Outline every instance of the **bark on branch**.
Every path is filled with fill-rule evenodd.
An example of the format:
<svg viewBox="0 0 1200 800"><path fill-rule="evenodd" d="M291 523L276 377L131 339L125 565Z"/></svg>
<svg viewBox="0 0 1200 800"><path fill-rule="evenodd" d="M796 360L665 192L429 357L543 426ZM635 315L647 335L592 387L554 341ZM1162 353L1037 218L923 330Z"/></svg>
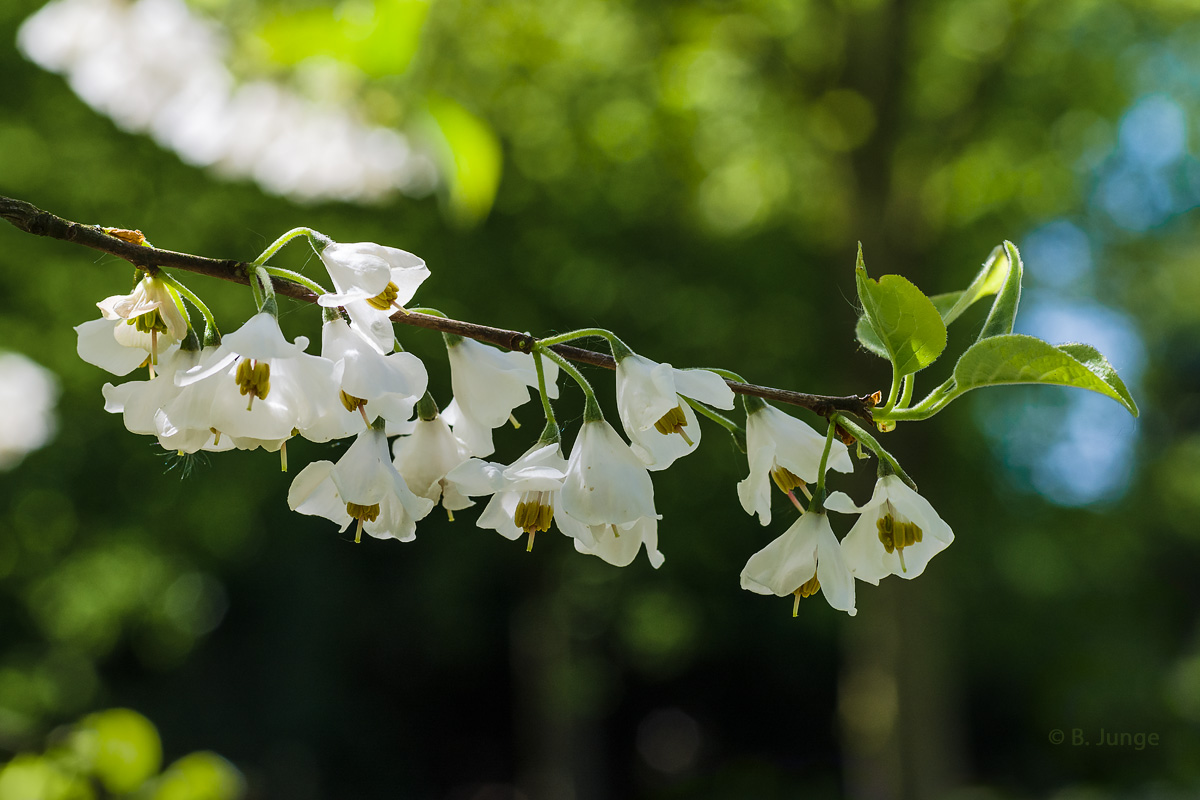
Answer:
<svg viewBox="0 0 1200 800"><path fill-rule="evenodd" d="M248 262L231 259L215 259L136 244L108 234L101 227L69 221L42 210L25 201L0 196L0 216L20 230L33 235L44 236L81 245L124 259L136 267L151 271L161 268L176 269L247 285L253 268ZM726 380L733 392L806 408L824 417L840 412L852 414L870 422L874 403L870 396L823 396ZM397 312L392 318L393 322L462 336L520 352L530 352L538 339L525 333L423 314ZM552 347L555 352L570 360L612 370L617 366L611 355L583 348L560 344ZM307 288L283 279L275 279L275 293L315 304L317 296Z"/></svg>

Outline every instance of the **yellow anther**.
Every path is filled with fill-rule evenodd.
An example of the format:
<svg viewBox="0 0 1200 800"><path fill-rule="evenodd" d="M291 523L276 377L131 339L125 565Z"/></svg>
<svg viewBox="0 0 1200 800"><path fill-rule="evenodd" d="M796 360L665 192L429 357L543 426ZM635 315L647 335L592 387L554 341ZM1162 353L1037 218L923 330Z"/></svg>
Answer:
<svg viewBox="0 0 1200 800"><path fill-rule="evenodd" d="M127 324L134 325L137 331L143 333L150 333L155 331L161 333L168 333L168 329L166 324L161 315L160 310L156 309L126 320Z"/></svg>
<svg viewBox="0 0 1200 800"><path fill-rule="evenodd" d="M356 544L361 541L361 533L364 521L375 521L380 513L380 504L364 505L353 503L347 503L346 506L348 515L357 520L357 525L355 539Z"/></svg>
<svg viewBox="0 0 1200 800"><path fill-rule="evenodd" d="M514 515L514 523L520 529L532 535L535 531L548 531L553 518L553 506L550 501L550 492L529 491L525 493L519 502Z"/></svg>
<svg viewBox="0 0 1200 800"><path fill-rule="evenodd" d="M899 513L889 500L885 504L885 514L877 520L877 528L880 541L888 554L896 552L899 558L903 573L907 571L904 559L903 549L914 545L922 541L923 531L919 526Z"/></svg>
<svg viewBox="0 0 1200 800"><path fill-rule="evenodd" d="M800 600L811 596L817 592L820 588L820 584L815 574L814 576L804 583L794 591L793 617L798 616L798 608Z"/></svg>
<svg viewBox="0 0 1200 800"><path fill-rule="evenodd" d="M777 465L770 473L775 484L783 493L788 494L798 487L804 490L807 488L805 482L786 468Z"/></svg>
<svg viewBox="0 0 1200 800"><path fill-rule="evenodd" d="M349 394L344 391L339 391L339 398L344 407L350 412L357 412L367 401Z"/></svg>
<svg viewBox="0 0 1200 800"><path fill-rule="evenodd" d="M681 406L677 405L666 413L655 423L655 427L661 434L666 435L673 433L678 433L684 440L688 446L692 446L693 442L687 435L684 428L688 423Z"/></svg>
<svg viewBox="0 0 1200 800"><path fill-rule="evenodd" d="M373 307L380 310L386 310L392 306L398 295L398 286L393 282L389 282L386 288L377 296L367 299L367 303Z"/></svg>
<svg viewBox="0 0 1200 800"><path fill-rule="evenodd" d="M266 398L270 390L270 366L268 362L255 362L250 359L243 359L239 362L235 375L235 380L242 395L249 395L250 399L247 406L247 411L251 409L254 398Z"/></svg>

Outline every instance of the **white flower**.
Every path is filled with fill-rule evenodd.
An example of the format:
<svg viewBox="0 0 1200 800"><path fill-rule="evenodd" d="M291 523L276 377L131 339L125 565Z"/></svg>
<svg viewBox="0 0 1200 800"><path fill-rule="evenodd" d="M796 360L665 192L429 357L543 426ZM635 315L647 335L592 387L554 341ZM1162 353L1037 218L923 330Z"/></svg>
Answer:
<svg viewBox="0 0 1200 800"><path fill-rule="evenodd" d="M118 341L116 333L130 327L123 321L100 318L86 322L74 327L77 334L77 352L82 360L118 376L125 375L147 362L150 348L157 345L156 356L160 356L173 345L168 337L158 337L154 342L149 334L133 332L139 340L144 339L144 346L128 346Z"/></svg>
<svg viewBox="0 0 1200 800"><path fill-rule="evenodd" d="M478 519L477 526L492 529L513 541L526 532L529 536L529 548L532 549L534 534L548 530L552 520L564 534L590 546L595 544L591 528L572 518L562 510L561 491L569 463L562 457L558 443L543 443L539 442L509 466L471 458L453 469L446 477L447 481L457 486L462 493L470 496L493 495Z"/></svg>
<svg viewBox="0 0 1200 800"><path fill-rule="evenodd" d="M340 390L338 394L340 402L311 426L301 429L302 436L312 441L325 441L350 436L369 426L373 420L382 416L392 429L402 426L411 418L416 401L425 394L428 378L424 365L415 355L405 352L381 353L374 341L340 319L327 321L323 326L321 356L336 364Z"/></svg>
<svg viewBox="0 0 1200 800"><path fill-rule="evenodd" d="M564 509L573 517L588 525L631 525L643 517L657 518L654 506L653 485L646 468L607 421L601 419L584 423L573 446L563 487Z"/></svg>
<svg viewBox="0 0 1200 800"><path fill-rule="evenodd" d="M443 417L439 415L430 420L418 419L411 435L398 437L393 444L394 464L414 493L436 503L440 501L453 518L452 512L475 504L455 484L447 480L447 474L470 457L465 445L454 435Z"/></svg>
<svg viewBox="0 0 1200 800"><path fill-rule="evenodd" d="M164 368L169 368L176 391L172 396L166 386L162 386L160 397L148 396L142 398L132 416L126 414L126 424L132 431L135 424L141 429L146 426L140 419L142 410L149 411L153 406L153 427L161 445L167 449L191 454L199 450L218 451L230 449L236 446L232 436L224 436L214 427L213 412L214 402L221 389L228 389L221 380L203 380L180 386L176 379L188 371L205 369L217 358L223 358L224 354L217 345L202 348L199 353L182 351L178 360L164 362ZM114 405L124 397L124 410L128 411L129 399L124 388L129 383L118 386L104 397ZM189 360L195 365L190 367L186 365ZM113 410L106 403L106 410Z"/></svg>
<svg viewBox="0 0 1200 800"><path fill-rule="evenodd" d="M357 520L356 542L364 530L374 538L393 538L406 542L414 538L416 522L428 514L435 502L413 494L392 463L384 430L372 428L362 432L336 465L328 461L311 462L293 481L288 496L289 506L300 513L324 517L340 525L344 531L351 521Z"/></svg>
<svg viewBox="0 0 1200 800"><path fill-rule="evenodd" d="M928 502L893 473L879 479L870 500L860 507L842 492L832 493L826 501L826 508L843 513L860 513L860 517L842 542L843 553L850 569L857 578L876 585L882 577L893 574L909 579L921 575L929 560L948 546L954 539L953 533Z"/></svg>
<svg viewBox="0 0 1200 800"><path fill-rule="evenodd" d="M129 431L136 434L156 436L163 447L169 450L192 452L201 447L213 435L205 429L206 435L193 445L191 439L174 430L171 436L161 436L156 418L183 391L175 382L175 374L193 368L201 359L201 351L179 349L172 352L161 364L157 376L147 381L130 381L117 385L105 383L102 388L106 412L123 414L123 422Z"/></svg>
<svg viewBox="0 0 1200 800"><path fill-rule="evenodd" d="M455 407L445 410L454 426L455 434L467 444L471 455L483 457L494 452L492 430L508 421L514 408L530 401L530 386L536 391L538 385L533 357L529 354L502 351L469 339L461 338L447 348ZM558 366L547 358L543 363L548 396L553 399L558 397L557 383Z"/></svg>
<svg viewBox="0 0 1200 800"><path fill-rule="evenodd" d="M784 533L750 558L741 573L741 588L760 594L772 594L782 597L791 594L797 597L792 611L795 616L800 598L811 596L819 589L833 608L855 615L854 578L849 570L826 514L812 511L801 515Z"/></svg>
<svg viewBox="0 0 1200 800"><path fill-rule="evenodd" d="M27 453L40 447L52 437L56 426L55 406L59 392L58 382L53 373L18 353L0 352L0 409L4 409L0 417L0 470L10 469L16 466Z"/></svg>
<svg viewBox="0 0 1200 800"><path fill-rule="evenodd" d="M329 360L304 353L309 340L299 336L293 345L285 340L274 315L260 311L238 330L228 335L210 361L176 375L176 383L183 388L203 380L216 382L213 401L208 419L209 427L238 439L281 441L314 424L338 405L338 389L335 365ZM198 427L190 421L176 421L177 426Z"/></svg>
<svg viewBox="0 0 1200 800"><path fill-rule="evenodd" d="M368 242L354 243L333 243L327 245L319 254L337 290L323 295L317 300L322 307L344 307L355 326L372 339L385 353L392 350L395 335L389 317L410 301L421 284L431 274L423 260L405 251Z"/></svg>
<svg viewBox="0 0 1200 800"><path fill-rule="evenodd" d="M680 457L694 451L700 440L701 432L694 412L683 396L723 409L733 409L734 395L722 378L707 370L677 370L666 364L661 364L631 353L618 361L616 371L616 390L619 413L633 451L652 470L663 470Z"/></svg>
<svg viewBox="0 0 1200 800"><path fill-rule="evenodd" d="M152 276L145 276L135 287L131 294L111 296L97 303L104 319L125 322L124 327L116 326L114 336L121 345L129 347L139 347L148 351L160 351L170 344L181 340L187 335L188 323L179 308L173 290L161 280ZM163 337L167 339L167 344L156 347L149 345L149 339Z"/></svg>
<svg viewBox="0 0 1200 800"><path fill-rule="evenodd" d="M749 515L758 514L761 525L769 525L771 518L770 480L795 500L792 490L801 483L815 483L826 438L801 421L765 403L747 415L746 433L749 476L738 484L738 493L742 506ZM826 467L846 473L853 472L853 465L847 447L834 438Z"/></svg>
<svg viewBox="0 0 1200 800"><path fill-rule="evenodd" d="M595 543L589 547L583 540L576 538L575 547L578 552L594 555L615 566L622 567L631 564L643 544L650 563L656 569L660 567L664 561L664 557L657 547L657 517L642 517L631 525L619 527L615 525L595 526L591 529Z"/></svg>

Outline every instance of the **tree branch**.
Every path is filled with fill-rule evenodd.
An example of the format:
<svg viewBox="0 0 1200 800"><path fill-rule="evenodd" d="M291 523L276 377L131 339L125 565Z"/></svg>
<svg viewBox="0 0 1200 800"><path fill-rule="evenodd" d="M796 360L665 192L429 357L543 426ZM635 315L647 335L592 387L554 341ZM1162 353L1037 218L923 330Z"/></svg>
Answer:
<svg viewBox="0 0 1200 800"><path fill-rule="evenodd" d="M0 215L18 229L33 235L44 236L81 245L122 258L136 267L152 272L160 268L172 268L248 285L253 268L248 262L230 259L214 259L136 244L105 232L102 227L69 221L42 210L25 201L0 196ZM870 422L873 403L871 396L822 396L726 380L734 392L806 408L824 417L840 412L852 414ZM462 336L511 350L530 353L538 340L529 334L424 314L398 312L391 317L393 322ZM570 360L612 370L617 366L611 355L562 344L551 347L555 352ZM276 293L314 304L317 297L307 288L280 278L275 284Z"/></svg>

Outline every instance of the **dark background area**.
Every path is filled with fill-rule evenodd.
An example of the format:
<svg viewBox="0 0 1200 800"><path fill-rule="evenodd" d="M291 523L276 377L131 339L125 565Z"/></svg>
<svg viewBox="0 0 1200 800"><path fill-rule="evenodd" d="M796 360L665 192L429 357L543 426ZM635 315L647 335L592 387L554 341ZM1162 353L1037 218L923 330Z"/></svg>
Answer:
<svg viewBox="0 0 1200 800"><path fill-rule="evenodd" d="M747 558L784 530L795 514L778 495L770 528L743 514L734 489L747 464L721 429L708 425L699 451L654 477L665 566L613 568L547 533L532 552L474 525L476 510L430 514L411 543L349 539L326 521L289 512L286 488L303 465L345 449L293 440L289 475L264 451L215 454L183 481L156 445L104 412L99 386L112 378L76 357L73 326L97 316L96 300L129 290L127 264L68 244L0 229L0 345L52 369L60 384L55 439L0 475L0 753L41 751L51 730L98 708L132 707L158 726L167 761L200 748L215 750L243 771L251 798L692 798L834 796L861 798L1194 797L1200 787L1200 436L1197 431L1200 295L1195 207L1200 198L1196 129L1200 21L1188 2L844 0L646 3L561 0L526 2L193 2L192 12L220 27L237 81L265 80L407 134L442 176L432 194L359 200L281 198L251 178L193 166L139 130L125 130L20 53L16 31L43 3L14 0L0 10L0 191L76 221L140 229L160 248L250 260L285 230L304 224L345 242L372 241L420 254L433 272L415 300L462 319L543 334L596 325L612 329L641 354L679 366L727 366L755 383L829 394L886 392L890 369L855 343L854 250L860 239L872 275L900 272L929 294L963 288L998 242L1011 238L1025 254L1026 288L1017 331L1097 345L1121 372L1143 411L1135 422L1113 401L1062 388L1014 387L971 393L925 424L903 424L882 439L958 537L918 580L858 586L858 616L849 619L814 597L790 617L791 601L741 591L737 575ZM181 275L231 331L254 310L245 288ZM397 326L403 345L424 359L439 403L451 398L441 337ZM918 395L940 382L986 312L976 308L953 327L946 358L919 376ZM516 410L523 427L497 431L497 460L515 459L541 427L536 401ZM1152 748L1071 746L1072 729L1159 734ZM284 333L317 339L318 312L283 300ZM565 380L557 408L569 444L582 416L582 395ZM864 500L875 481L870 462L830 486ZM276 262L323 280L319 262L295 243ZM590 370L610 419L616 417L609 374Z"/></svg>

